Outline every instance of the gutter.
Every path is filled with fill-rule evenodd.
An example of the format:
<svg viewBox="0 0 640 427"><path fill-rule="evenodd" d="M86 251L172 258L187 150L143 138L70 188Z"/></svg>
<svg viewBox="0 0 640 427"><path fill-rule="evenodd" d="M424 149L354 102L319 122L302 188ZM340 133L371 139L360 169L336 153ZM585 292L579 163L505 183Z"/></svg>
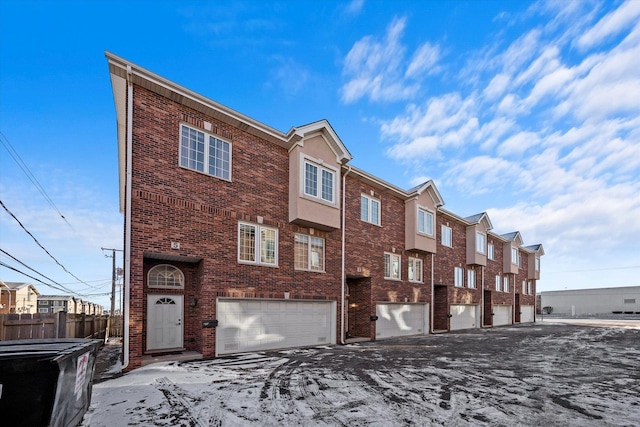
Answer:
<svg viewBox="0 0 640 427"><path fill-rule="evenodd" d="M430 329L431 329L430 333L433 334L435 329L434 328L434 313L435 309L434 290L434 263L435 253L431 253L431 310Z"/></svg>
<svg viewBox="0 0 640 427"><path fill-rule="evenodd" d="M124 323L123 332L123 363L122 370L126 369L129 364L129 350L130 346L129 325L130 304L131 256L131 208L132 192L131 188L132 182L132 147L133 105L133 84L131 80L132 72L131 65L127 65L127 117L126 142L127 146L126 163L125 227L124 258L125 267L124 288L124 302L123 319Z"/></svg>
<svg viewBox="0 0 640 427"><path fill-rule="evenodd" d="M345 231L346 217L346 176L352 171L352 167L348 165L348 170L343 174L342 181L342 219L341 254L341 326L340 343L344 345L345 343L345 332L344 328L345 318L345 284L346 280L345 263L345 243L346 235Z"/></svg>

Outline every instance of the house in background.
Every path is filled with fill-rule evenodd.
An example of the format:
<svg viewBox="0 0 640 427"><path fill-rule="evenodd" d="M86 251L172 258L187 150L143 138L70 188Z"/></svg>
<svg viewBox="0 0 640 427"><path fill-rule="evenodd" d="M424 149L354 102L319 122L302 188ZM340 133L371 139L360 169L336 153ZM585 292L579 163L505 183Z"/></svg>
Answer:
<svg viewBox="0 0 640 427"><path fill-rule="evenodd" d="M0 281L0 313L7 314L7 313L28 314L37 313L37 298L40 294L40 293L33 284L21 282L4 282Z"/></svg>
<svg viewBox="0 0 640 427"><path fill-rule="evenodd" d="M78 310L78 300L72 296L64 295L41 295L37 297L38 305L38 313L54 313L62 311L72 314L81 313Z"/></svg>
<svg viewBox="0 0 640 427"><path fill-rule="evenodd" d="M534 321L535 287L538 278L542 245L524 246L520 233L496 234L486 213L463 217L444 209L444 200L432 180L405 191L352 165L351 154L326 119L281 132L163 78L117 56L107 53L116 110L119 161L120 207L124 215L124 368L135 368L154 355L191 351L209 357L249 351L342 343L353 337L373 339Z"/></svg>

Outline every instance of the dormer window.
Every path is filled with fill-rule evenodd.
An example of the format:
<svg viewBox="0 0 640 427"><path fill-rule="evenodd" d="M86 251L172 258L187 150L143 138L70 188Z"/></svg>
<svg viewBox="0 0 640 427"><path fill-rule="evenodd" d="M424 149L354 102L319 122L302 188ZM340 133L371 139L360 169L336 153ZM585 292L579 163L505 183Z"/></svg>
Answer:
<svg viewBox="0 0 640 427"><path fill-rule="evenodd" d="M540 270L540 259L541 258L537 257L535 259L535 268L536 272L539 272Z"/></svg>
<svg viewBox="0 0 640 427"><path fill-rule="evenodd" d="M304 163L304 191L305 195L320 199L334 204L335 195L335 176L336 172L332 170L306 160Z"/></svg>
<svg viewBox="0 0 640 427"><path fill-rule="evenodd" d="M511 250L511 263L516 265L520 266L520 254L517 248L512 247Z"/></svg>
<svg viewBox="0 0 640 427"><path fill-rule="evenodd" d="M430 236L434 236L434 216L433 212L431 212L423 208L419 207L418 210L418 233L423 234Z"/></svg>
<svg viewBox="0 0 640 427"><path fill-rule="evenodd" d="M481 254L485 254L486 252L486 235L482 233L478 232L476 232L476 252Z"/></svg>

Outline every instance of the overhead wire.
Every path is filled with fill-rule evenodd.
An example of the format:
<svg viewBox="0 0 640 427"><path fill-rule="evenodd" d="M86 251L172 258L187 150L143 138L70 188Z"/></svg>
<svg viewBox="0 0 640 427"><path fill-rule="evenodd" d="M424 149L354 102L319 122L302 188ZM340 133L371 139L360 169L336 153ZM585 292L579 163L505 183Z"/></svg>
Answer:
<svg viewBox="0 0 640 427"><path fill-rule="evenodd" d="M49 257L55 261L64 271L77 280L82 283L90 287L92 286L82 280L72 273L51 254L35 237L31 232L26 229L26 228L20 221L6 206L0 198L0 204L10 216L14 218L14 219L25 232L35 241L37 245L41 247Z"/></svg>
<svg viewBox="0 0 640 427"><path fill-rule="evenodd" d="M67 224L71 227L71 225L55 204L44 188L37 179L15 149L7 137L0 131L0 142L5 148L9 154L31 182L49 204Z"/></svg>

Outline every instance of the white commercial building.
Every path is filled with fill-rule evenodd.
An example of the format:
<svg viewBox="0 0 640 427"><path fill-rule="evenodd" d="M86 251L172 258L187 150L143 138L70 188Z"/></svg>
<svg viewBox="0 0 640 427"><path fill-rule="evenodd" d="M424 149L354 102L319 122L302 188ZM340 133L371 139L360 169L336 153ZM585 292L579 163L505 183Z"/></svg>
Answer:
<svg viewBox="0 0 640 427"><path fill-rule="evenodd" d="M601 288L573 290L553 291L541 292L541 306L543 310L547 307L552 307L552 314L567 314L571 315L594 314L610 314L615 313L636 314L640 314L640 286Z"/></svg>

